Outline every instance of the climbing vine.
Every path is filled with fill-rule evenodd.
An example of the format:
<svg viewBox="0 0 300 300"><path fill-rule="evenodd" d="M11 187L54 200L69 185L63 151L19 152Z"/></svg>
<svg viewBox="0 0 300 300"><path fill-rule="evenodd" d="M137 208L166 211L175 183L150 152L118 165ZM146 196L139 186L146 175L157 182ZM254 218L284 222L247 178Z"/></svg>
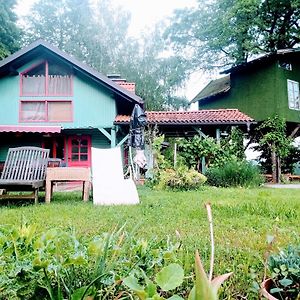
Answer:
<svg viewBox="0 0 300 300"><path fill-rule="evenodd" d="M261 158L268 156L271 163L272 173L274 182L280 182L282 160L289 156L293 149L292 143L292 139L286 135L286 124L285 119L276 115L265 120L261 125L257 127L258 139L258 147L255 148L262 152Z"/></svg>

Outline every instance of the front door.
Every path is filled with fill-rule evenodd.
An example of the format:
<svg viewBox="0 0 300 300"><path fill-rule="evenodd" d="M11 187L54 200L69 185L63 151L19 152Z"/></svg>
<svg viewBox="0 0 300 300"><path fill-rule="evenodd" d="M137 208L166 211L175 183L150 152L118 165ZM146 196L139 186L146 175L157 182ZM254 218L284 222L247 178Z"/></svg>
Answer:
<svg viewBox="0 0 300 300"><path fill-rule="evenodd" d="M71 166L84 167L90 167L91 163L91 138L90 136L82 135L83 136L80 135L76 136L72 136L68 137L68 166L73 167Z"/></svg>

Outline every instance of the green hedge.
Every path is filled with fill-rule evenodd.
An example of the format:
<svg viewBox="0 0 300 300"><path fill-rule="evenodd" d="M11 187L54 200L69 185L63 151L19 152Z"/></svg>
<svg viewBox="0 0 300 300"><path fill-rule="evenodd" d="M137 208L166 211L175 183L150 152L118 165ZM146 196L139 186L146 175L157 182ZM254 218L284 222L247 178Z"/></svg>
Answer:
<svg viewBox="0 0 300 300"><path fill-rule="evenodd" d="M246 161L232 161L225 164L221 167L209 168L206 173L207 179L207 183L214 186L221 187L252 187L261 185L264 181L262 176L259 171L258 167Z"/></svg>

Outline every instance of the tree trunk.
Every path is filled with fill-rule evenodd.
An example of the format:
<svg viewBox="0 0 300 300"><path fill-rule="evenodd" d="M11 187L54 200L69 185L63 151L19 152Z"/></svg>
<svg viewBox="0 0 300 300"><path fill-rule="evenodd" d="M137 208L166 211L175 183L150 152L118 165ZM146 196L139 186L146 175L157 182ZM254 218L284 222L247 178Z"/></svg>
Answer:
<svg viewBox="0 0 300 300"><path fill-rule="evenodd" d="M277 157L277 183L281 183L281 161L280 157Z"/></svg>
<svg viewBox="0 0 300 300"><path fill-rule="evenodd" d="M271 154L272 170L272 182L275 183L277 182L277 164L276 153L274 149L272 149L273 147L271 149Z"/></svg>

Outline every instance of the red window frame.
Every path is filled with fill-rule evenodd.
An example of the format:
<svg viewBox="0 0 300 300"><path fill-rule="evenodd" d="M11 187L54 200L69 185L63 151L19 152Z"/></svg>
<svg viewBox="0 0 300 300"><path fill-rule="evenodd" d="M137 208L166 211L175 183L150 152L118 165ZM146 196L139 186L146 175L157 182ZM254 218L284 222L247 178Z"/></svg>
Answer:
<svg viewBox="0 0 300 300"><path fill-rule="evenodd" d="M50 99L52 100L37 99L31 100L33 99L30 99L26 100L20 100L19 109L19 123L41 123L46 122L50 123L73 122L73 101L71 100L56 100ZM71 103L71 119L69 120L65 119L65 120L50 121L49 118L48 107L48 103L52 103L50 102L66 102ZM31 120L27 121L22 119L22 103L27 103L36 102L41 102L45 103L45 119L41 120Z"/></svg>
<svg viewBox="0 0 300 300"><path fill-rule="evenodd" d="M73 167L90 167L91 165L91 136L87 135L75 135L73 136L69 136L68 139L68 145L67 158L68 166ZM80 159L77 161L72 160L72 153L73 155L72 148L72 140L75 139L80 141L83 139L87 140L87 153L83 153L87 155L87 160L85 161L81 161ZM79 148L78 154L80 158L81 153L80 146Z"/></svg>
<svg viewBox="0 0 300 300"><path fill-rule="evenodd" d="M70 74L71 82L71 88L70 93L61 93L63 94L55 93L49 93L48 87L49 83L49 65L48 61L44 60L44 61L37 63L31 66L31 67L20 73L20 96L33 96L31 97L40 96L64 96L62 97L71 96L69 97L73 96L74 92L73 83L73 76L74 75ZM41 64L45 64L45 93L37 94L31 93L33 94L29 93L24 94L23 91L23 77L30 71Z"/></svg>

